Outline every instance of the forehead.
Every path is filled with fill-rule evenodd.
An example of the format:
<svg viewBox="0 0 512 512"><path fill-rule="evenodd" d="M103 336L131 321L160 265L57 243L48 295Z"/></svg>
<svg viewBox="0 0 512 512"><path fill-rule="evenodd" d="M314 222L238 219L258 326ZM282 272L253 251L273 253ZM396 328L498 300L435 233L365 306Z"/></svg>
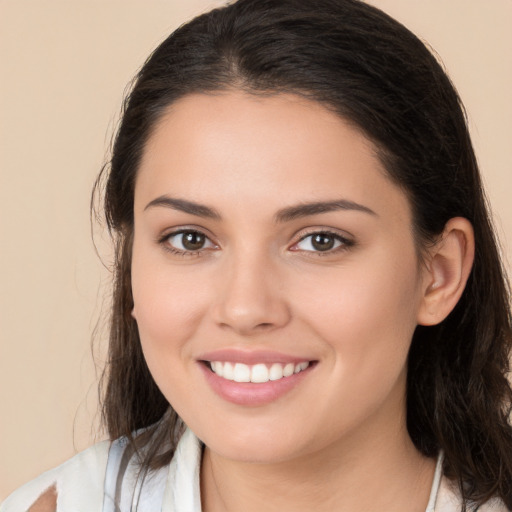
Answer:
<svg viewBox="0 0 512 512"><path fill-rule="evenodd" d="M379 209L393 204L402 208L402 214L408 209L408 203L402 191L392 183L377 155L375 146L355 127L319 103L291 94L279 94L268 96L257 96L235 91L212 94L196 94L187 96L171 105L156 126L146 145L137 178L135 198L136 208L162 194L169 194L208 203L223 201L263 207L262 202L277 209L287 203L343 198L358 202L372 200Z"/></svg>

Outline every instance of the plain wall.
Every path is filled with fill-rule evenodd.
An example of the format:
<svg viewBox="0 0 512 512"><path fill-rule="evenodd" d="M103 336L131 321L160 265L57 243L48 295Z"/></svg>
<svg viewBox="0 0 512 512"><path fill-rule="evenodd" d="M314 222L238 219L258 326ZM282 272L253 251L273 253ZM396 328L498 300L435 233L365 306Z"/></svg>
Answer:
<svg viewBox="0 0 512 512"><path fill-rule="evenodd" d="M190 17L222 2L209 0L0 0L0 416L0 500L22 483L66 459L103 436L98 429L97 384L106 340L101 321L96 336L98 369L91 355L91 340L104 302L108 299L110 274L97 257L91 240L89 206L91 188L106 155L125 86L148 54L169 32ZM512 255L512 176L511 172L512 92L512 0L374 0L370 2L388 12L428 42L440 54L467 107L471 131L500 234L509 262ZM96 228L99 250L108 268L110 257L105 235Z"/></svg>

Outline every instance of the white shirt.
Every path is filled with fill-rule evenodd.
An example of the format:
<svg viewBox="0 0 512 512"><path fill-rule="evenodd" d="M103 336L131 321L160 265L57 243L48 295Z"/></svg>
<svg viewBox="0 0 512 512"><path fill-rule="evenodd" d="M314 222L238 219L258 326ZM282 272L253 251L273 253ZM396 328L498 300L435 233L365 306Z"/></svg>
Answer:
<svg viewBox="0 0 512 512"><path fill-rule="evenodd" d="M126 461L126 440L119 440L112 443L108 441L97 444L78 454L60 466L43 474L11 494L0 506L0 512L26 512L44 491L55 485L57 492L57 512L160 512L201 512L201 505L199 480L202 451L201 443L191 430L186 430L182 436L170 465L160 469L144 479L143 484L138 476L138 467L133 456ZM461 500L459 494L442 475L442 454L438 459L428 504L425 512L461 512ZM510 512L500 500L494 499L477 509L481 512ZM115 507L116 493L120 508Z"/></svg>

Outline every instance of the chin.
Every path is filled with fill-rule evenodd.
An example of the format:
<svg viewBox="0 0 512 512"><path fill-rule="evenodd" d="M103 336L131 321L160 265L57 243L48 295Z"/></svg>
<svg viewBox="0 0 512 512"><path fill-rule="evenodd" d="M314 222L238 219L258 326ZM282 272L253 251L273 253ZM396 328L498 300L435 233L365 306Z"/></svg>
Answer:
<svg viewBox="0 0 512 512"><path fill-rule="evenodd" d="M232 426L213 431L210 427L203 437L200 432L196 433L209 449L216 454L226 459L247 463L264 464L282 463L301 456L312 449L311 440L302 435L298 438L290 435L290 428L286 428L282 431L276 430L275 425L265 428L253 424L248 427L246 422L245 427L237 429Z"/></svg>

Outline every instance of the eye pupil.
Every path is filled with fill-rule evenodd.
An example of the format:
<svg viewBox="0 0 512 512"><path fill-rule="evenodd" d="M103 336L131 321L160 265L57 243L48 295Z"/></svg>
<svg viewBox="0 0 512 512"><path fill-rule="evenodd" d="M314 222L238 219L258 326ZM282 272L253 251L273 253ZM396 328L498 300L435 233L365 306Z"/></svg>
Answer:
<svg viewBox="0 0 512 512"><path fill-rule="evenodd" d="M326 234L319 233L314 235L311 242L314 248L319 251L326 251L332 249L334 245L335 241L333 236Z"/></svg>
<svg viewBox="0 0 512 512"><path fill-rule="evenodd" d="M205 240L205 235L197 232L185 232L183 234L182 243L184 248L188 250L196 250L200 249L204 246Z"/></svg>

